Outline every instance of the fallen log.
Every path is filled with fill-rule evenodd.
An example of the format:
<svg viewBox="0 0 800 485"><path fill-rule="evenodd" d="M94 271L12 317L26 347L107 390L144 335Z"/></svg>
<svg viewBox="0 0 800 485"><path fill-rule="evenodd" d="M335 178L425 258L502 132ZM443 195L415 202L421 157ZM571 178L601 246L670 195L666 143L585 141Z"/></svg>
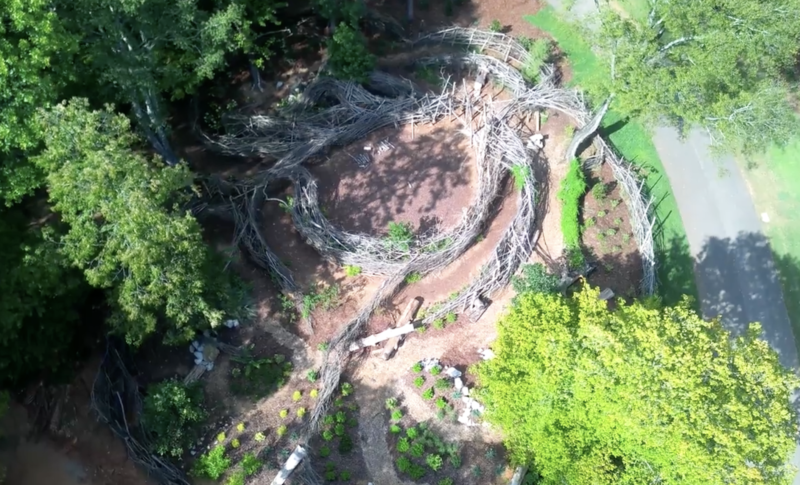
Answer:
<svg viewBox="0 0 800 485"><path fill-rule="evenodd" d="M394 337L396 337L410 333L414 330L413 324L408 324L402 327L389 329L374 335L363 338L350 344L349 351L356 351L376 344Z"/></svg>
<svg viewBox="0 0 800 485"><path fill-rule="evenodd" d="M410 324L413 329L413 322L418 311L422 304L422 300L419 296L409 301L409 302L399 320L397 321L396 328L401 328L406 327ZM404 333L395 337L386 344L383 355L384 360L389 360L398 349L404 339L405 333Z"/></svg>
<svg viewBox="0 0 800 485"><path fill-rule="evenodd" d="M608 110L610 103L614 95L610 95L591 120L587 124L576 131L566 153L567 157L566 162L569 162L577 157L579 147L596 132L600 125L604 116Z"/></svg>
<svg viewBox="0 0 800 485"><path fill-rule="evenodd" d="M271 485L283 485L294 470L300 463L303 459L307 457L307 452L304 447L297 445L293 453L289 457L276 477L271 483Z"/></svg>

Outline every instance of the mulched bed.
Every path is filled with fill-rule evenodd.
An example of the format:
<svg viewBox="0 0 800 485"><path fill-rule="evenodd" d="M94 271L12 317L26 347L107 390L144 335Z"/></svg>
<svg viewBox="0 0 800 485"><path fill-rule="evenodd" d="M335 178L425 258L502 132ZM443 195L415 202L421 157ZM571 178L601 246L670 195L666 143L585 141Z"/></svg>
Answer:
<svg viewBox="0 0 800 485"><path fill-rule="evenodd" d="M636 242L632 235L627 207L615 182L611 168L604 164L598 170L594 170L588 178L589 190L584 197L582 212L582 223L583 227L582 240L588 261L598 261L598 268L588 279L589 283L602 289L611 288L617 296L631 300L637 293L642 276L642 265ZM604 197L597 198L597 189L593 188L601 183L605 185L607 193Z"/></svg>

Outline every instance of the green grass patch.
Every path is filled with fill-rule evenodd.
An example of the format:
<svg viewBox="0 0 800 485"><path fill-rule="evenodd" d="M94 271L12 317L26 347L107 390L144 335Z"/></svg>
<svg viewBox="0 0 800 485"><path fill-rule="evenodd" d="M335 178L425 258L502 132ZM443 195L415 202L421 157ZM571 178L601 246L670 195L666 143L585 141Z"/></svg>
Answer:
<svg viewBox="0 0 800 485"><path fill-rule="evenodd" d="M577 268L583 265L584 261L581 250L581 237L579 220L581 199L586 191L587 186L584 174L580 162L576 159L570 162L568 172L562 181L558 194L558 198L562 203L561 226L568 257L568 263L571 268Z"/></svg>
<svg viewBox="0 0 800 485"><path fill-rule="evenodd" d="M664 168L653 144L651 135L641 122L610 110L604 119L601 131L623 157L641 169L640 175L645 179L649 193L655 199L655 214L657 218L656 257L658 264L659 293L667 303L676 303L685 293L698 300L693 270L693 259L690 255L685 230ZM608 68L599 60L581 34L574 26L560 18L551 7L545 7L535 15L525 16L526 20L550 34L566 57L573 71L572 85L578 85L587 90L590 96L603 96L602 82L608 75Z"/></svg>
<svg viewBox="0 0 800 485"><path fill-rule="evenodd" d="M800 137L784 148L772 147L763 154L755 158L755 166L747 167L743 165L743 174L750 187L754 203L759 213L767 213L770 222L762 224L764 233L769 238L784 293L784 299L796 338L800 336L800 210L800 193L797 189L800 185L800 165L797 161L797 154L800 149Z"/></svg>

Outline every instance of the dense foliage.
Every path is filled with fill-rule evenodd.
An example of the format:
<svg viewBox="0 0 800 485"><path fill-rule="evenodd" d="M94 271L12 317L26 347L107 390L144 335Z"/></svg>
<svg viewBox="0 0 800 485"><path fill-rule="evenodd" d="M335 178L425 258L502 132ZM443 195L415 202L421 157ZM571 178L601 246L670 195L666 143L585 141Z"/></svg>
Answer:
<svg viewBox="0 0 800 485"><path fill-rule="evenodd" d="M580 162L576 159L570 162L568 171L561 183L557 198L562 202L561 219L561 227L569 265L574 268L581 266L584 261L581 250L580 215L581 200L586 191L587 186L585 178Z"/></svg>
<svg viewBox="0 0 800 485"><path fill-rule="evenodd" d="M477 366L482 398L487 406L487 418L502 428L511 455L516 462L534 464L544 484L626 484L665 483L718 484L722 483L787 484L793 472L785 465L797 438L797 421L789 400L799 381L778 363L778 356L760 337L760 327L754 323L743 336L734 339L715 321L705 321L690 309L688 301L672 308L659 308L654 304L635 303L609 312L595 289L586 288L569 298L545 293L524 293L500 323L499 336L493 348L497 357Z"/></svg>
<svg viewBox="0 0 800 485"><path fill-rule="evenodd" d="M150 387L143 402L142 419L149 432L153 433L153 451L164 456L179 457L193 445L198 435L198 425L203 422L207 415L203 407L203 396L202 389L197 384L187 386L176 380L166 380Z"/></svg>
<svg viewBox="0 0 800 485"><path fill-rule="evenodd" d="M367 49L365 40L362 34L345 23L341 23L328 43L329 61L329 70L338 78L362 82L366 81L374 67L375 59Z"/></svg>
<svg viewBox="0 0 800 485"><path fill-rule="evenodd" d="M782 80L795 67L800 39L800 0L778 0L762 3L749 0L696 0L692 1L654 1L648 19L633 19L606 5L602 10L602 23L597 42L602 47L611 70L610 89L617 94L616 107L654 119L665 117L677 125L682 121L706 126L718 143L725 143L728 148L757 149L772 141L784 142L797 126L790 105L786 102L787 86Z"/></svg>

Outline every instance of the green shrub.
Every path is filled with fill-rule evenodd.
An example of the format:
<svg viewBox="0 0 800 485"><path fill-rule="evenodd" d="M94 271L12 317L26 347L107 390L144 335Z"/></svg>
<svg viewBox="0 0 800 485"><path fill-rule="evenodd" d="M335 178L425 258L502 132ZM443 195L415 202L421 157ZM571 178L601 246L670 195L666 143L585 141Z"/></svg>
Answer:
<svg viewBox="0 0 800 485"><path fill-rule="evenodd" d="M456 313L452 312L448 312L445 317L445 319L447 322L448 323L454 323L457 319L457 317Z"/></svg>
<svg viewBox="0 0 800 485"><path fill-rule="evenodd" d="M329 446L325 445L323 445L320 449L319 453L320 457L324 458L328 457L331 453L331 450Z"/></svg>
<svg viewBox="0 0 800 485"><path fill-rule="evenodd" d="M298 418L302 419L305 415L307 411L306 408L302 407L297 409L296 414Z"/></svg>
<svg viewBox="0 0 800 485"><path fill-rule="evenodd" d="M171 379L149 386L147 395L144 399L142 421L154 436L152 443L153 449L157 454L164 456L180 457L196 441L198 434L198 426L206 419L207 415L203 408L203 395L201 387L196 384L186 386L182 382Z"/></svg>
<svg viewBox="0 0 800 485"><path fill-rule="evenodd" d="M495 19L493 20L492 20L489 26L489 30L493 32L501 32L503 28L502 24L499 20Z"/></svg>
<svg viewBox="0 0 800 485"><path fill-rule="evenodd" d="M334 437L334 432L331 430L324 430L322 434L323 439L326 441L331 441Z"/></svg>
<svg viewBox="0 0 800 485"><path fill-rule="evenodd" d="M432 326L436 329L442 330L441 329L445 328L445 323L443 319L437 319L433 321Z"/></svg>
<svg viewBox="0 0 800 485"><path fill-rule="evenodd" d="M449 459L450 464L455 468L459 468L462 464L462 460L460 456L456 453L457 454L452 454Z"/></svg>
<svg viewBox="0 0 800 485"><path fill-rule="evenodd" d="M340 472L339 476L339 480L342 481L349 481L351 477L351 473L350 472L345 470L345 471Z"/></svg>
<svg viewBox="0 0 800 485"><path fill-rule="evenodd" d="M335 416L336 422L339 423L345 423L347 418L346 412L342 411L338 411Z"/></svg>
<svg viewBox="0 0 800 485"><path fill-rule="evenodd" d="M515 188L518 190L522 190L528 180L531 176L531 168L527 165L516 164L511 167L511 173L514 183Z"/></svg>
<svg viewBox="0 0 800 485"><path fill-rule="evenodd" d="M403 413L398 409L397 409L393 411L391 415L391 420L394 421L399 421L402 419L403 415Z"/></svg>
<svg viewBox="0 0 800 485"><path fill-rule="evenodd" d="M447 406L447 402L446 401L443 397L439 397L435 402L437 408L442 410Z"/></svg>
<svg viewBox="0 0 800 485"><path fill-rule="evenodd" d="M302 392L298 390L297 390L293 392L292 396L292 400L295 402L297 402L301 400L302 398Z"/></svg>
<svg viewBox="0 0 800 485"><path fill-rule="evenodd" d="M580 212L580 201L586 190L586 180L579 161L576 159L571 161L566 175L562 182L557 196L562 203L562 213L561 226L570 267L577 267L582 265L584 260L580 248L581 239L579 222Z"/></svg>
<svg viewBox="0 0 800 485"><path fill-rule="evenodd" d="M453 384L449 379L443 378L441 378L436 380L435 387L437 389L449 389Z"/></svg>
<svg viewBox="0 0 800 485"><path fill-rule="evenodd" d="M230 468L231 462L229 458L225 456L225 448L221 444L213 448L208 452L201 455L194 464L192 471L193 476L204 477L217 480Z"/></svg>
<svg viewBox="0 0 800 485"><path fill-rule="evenodd" d="M415 387L420 388L424 385L425 381L424 377L422 376L418 376L418 377L414 379L413 384L414 382Z"/></svg>
<svg viewBox="0 0 800 485"><path fill-rule="evenodd" d="M526 80L531 83L535 83L539 77L542 66L549 60L551 53L552 46L549 40L545 39L536 39L530 43L528 48L529 58L523 67L521 73ZM546 117L542 116L542 124L546 121Z"/></svg>
<svg viewBox="0 0 800 485"><path fill-rule="evenodd" d="M608 186L602 183L603 182L598 182L592 187L591 192L593 197L596 201L601 202L605 200L608 194Z"/></svg>
<svg viewBox="0 0 800 485"><path fill-rule="evenodd" d="M236 430L240 433L244 432L244 431L246 427L244 423L238 423L236 427Z"/></svg>
<svg viewBox="0 0 800 485"><path fill-rule="evenodd" d="M326 415L323 419L323 424L326 425L333 425L335 422L335 417L332 415Z"/></svg>
<svg viewBox="0 0 800 485"><path fill-rule="evenodd" d="M317 381L319 377L319 372L315 370L309 370L307 373L306 377L309 382L313 383Z"/></svg>
<svg viewBox="0 0 800 485"><path fill-rule="evenodd" d="M409 472L409 476L414 480L420 480L426 473L426 469L418 465L412 465L411 469Z"/></svg>
<svg viewBox="0 0 800 485"><path fill-rule="evenodd" d="M342 21L337 28L334 34L329 40L327 46L329 57L328 65L332 74L338 78L360 82L365 82L374 68L375 60L367 49L366 40L362 34Z"/></svg>
<svg viewBox="0 0 800 485"><path fill-rule="evenodd" d="M338 475L337 475L336 471L332 470L325 472L325 476L326 480L332 482L336 481Z"/></svg>
<svg viewBox="0 0 800 485"><path fill-rule="evenodd" d="M338 449L339 453L343 454L347 454L351 452L354 446L352 439L349 435L345 434L345 435L341 437L339 442Z"/></svg>
<svg viewBox="0 0 800 485"><path fill-rule="evenodd" d="M440 480L437 485L454 485L454 483L452 479L450 478L446 478L441 480Z"/></svg>
<svg viewBox="0 0 800 485"><path fill-rule="evenodd" d="M414 427L411 427L406 430L406 434L409 439L413 440L417 438L419 434L418 430Z"/></svg>
<svg viewBox="0 0 800 485"><path fill-rule="evenodd" d="M260 432L256 432L254 436L254 440L259 443L264 441L265 440L265 436L264 433Z"/></svg>
<svg viewBox="0 0 800 485"><path fill-rule="evenodd" d="M249 452L244 454L241 463L242 468L246 476L251 476L256 474L262 468L263 464L254 454Z"/></svg>
<svg viewBox="0 0 800 485"><path fill-rule="evenodd" d="M231 447L235 449L237 449L240 447L240 443L239 439L233 438L235 439L231 440Z"/></svg>
<svg viewBox="0 0 800 485"><path fill-rule="evenodd" d="M233 369L230 384L231 391L237 395L244 395L258 399L268 396L285 383L285 372L291 368L284 367L285 363L285 356L277 354L270 358L255 359L251 356L238 357L231 359L242 366Z"/></svg>
<svg viewBox="0 0 800 485"><path fill-rule="evenodd" d="M440 374L442 370L442 367L438 365L431 367L430 374L434 376L435 376Z"/></svg>
<svg viewBox="0 0 800 485"><path fill-rule="evenodd" d="M288 417L289 410L288 409L284 409L279 412L279 417L282 419L286 419L284 418Z"/></svg>
<svg viewBox="0 0 800 485"><path fill-rule="evenodd" d="M334 428L334 433L338 436L343 436L345 433L346 429L344 425L345 424L336 424Z"/></svg>
<svg viewBox="0 0 800 485"><path fill-rule="evenodd" d="M276 430L276 434L280 437L284 436L287 433L288 429L286 425L280 425Z"/></svg>
<svg viewBox="0 0 800 485"><path fill-rule="evenodd" d="M435 393L433 388L432 387L427 389L423 392L422 397L427 400L429 400L433 398Z"/></svg>
<svg viewBox="0 0 800 485"><path fill-rule="evenodd" d="M420 443L415 443L411 446L410 453L413 457L418 458L422 457L424 453L424 448L422 444Z"/></svg>
<svg viewBox="0 0 800 485"><path fill-rule="evenodd" d="M390 427L390 432L394 434L399 434L402 430L402 429L399 425L393 424Z"/></svg>
<svg viewBox="0 0 800 485"><path fill-rule="evenodd" d="M317 347L318 350L323 352L327 351L329 347L329 343L327 342L321 342L323 343L319 343Z"/></svg>
<svg viewBox="0 0 800 485"><path fill-rule="evenodd" d="M403 453L405 453L409 451L411 445L410 444L407 438L399 438L396 447L398 452Z"/></svg>
<svg viewBox="0 0 800 485"><path fill-rule="evenodd" d="M219 444L220 443L224 442L226 438L226 434L223 432L222 432L217 435L216 440Z"/></svg>
<svg viewBox="0 0 800 485"><path fill-rule="evenodd" d="M422 275L418 272L411 272L406 276L405 281L408 284L412 284L418 282L422 279Z"/></svg>
<svg viewBox="0 0 800 485"><path fill-rule="evenodd" d="M318 396L318 392L320 392L316 389L312 389L311 391L310 389L309 396L312 398L317 398Z"/></svg>
<svg viewBox="0 0 800 485"><path fill-rule="evenodd" d="M419 361L412 366L412 371L416 373L422 372L423 370L423 366Z"/></svg>
<svg viewBox="0 0 800 485"><path fill-rule="evenodd" d="M346 382L341 385L341 392L342 396L346 397L352 394L354 390L353 385L349 383Z"/></svg>
<svg viewBox="0 0 800 485"><path fill-rule="evenodd" d="M429 454L426 458L426 462L430 468L434 471L438 471L442 467L443 463L443 459L439 455L435 454Z"/></svg>
<svg viewBox="0 0 800 485"><path fill-rule="evenodd" d="M396 461L396 465L399 471L403 473L407 473L410 469L412 465L411 461L406 457L404 456L400 456Z"/></svg>
<svg viewBox="0 0 800 485"><path fill-rule="evenodd" d="M344 268L346 276L351 277L355 277L360 275L362 271L362 268L358 266L346 265Z"/></svg>
<svg viewBox="0 0 800 485"><path fill-rule="evenodd" d="M522 266L520 275L512 277L512 286L515 292L519 294L530 292L541 293L554 293L558 291L559 283L559 278L555 275L548 273L544 265L540 263L526 264Z"/></svg>
<svg viewBox="0 0 800 485"><path fill-rule="evenodd" d="M385 402L386 409L391 410L397 407L398 405L398 400L395 398L388 398Z"/></svg>
<svg viewBox="0 0 800 485"><path fill-rule="evenodd" d="M413 241L414 237L413 231L409 223L404 223L388 222L388 230L387 243L390 249L392 249L404 252L408 252Z"/></svg>

